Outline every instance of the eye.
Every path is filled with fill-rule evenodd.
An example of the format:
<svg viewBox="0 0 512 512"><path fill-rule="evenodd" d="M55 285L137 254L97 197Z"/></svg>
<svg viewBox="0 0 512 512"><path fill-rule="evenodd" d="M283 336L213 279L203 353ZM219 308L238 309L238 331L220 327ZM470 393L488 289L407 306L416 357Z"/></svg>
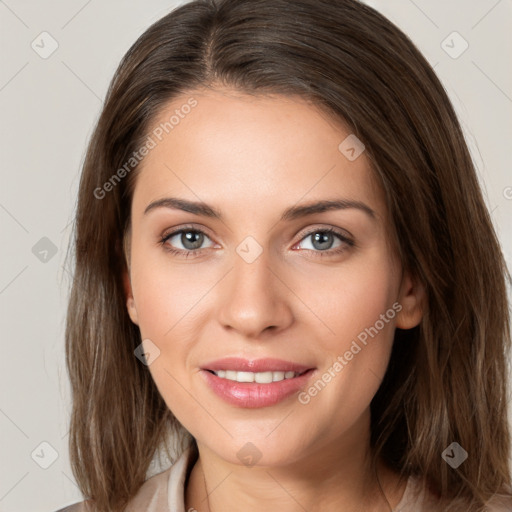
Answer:
<svg viewBox="0 0 512 512"><path fill-rule="evenodd" d="M344 252L349 248L355 246L354 241L344 234L332 228L317 229L318 228L305 234L299 243L292 247L310 251L320 257L334 255ZM163 235L159 242L164 248L168 252L186 257L197 255L207 247L202 247L206 240L211 240L205 232L197 228L188 227L184 227ZM309 247L302 246L304 241L310 239ZM213 242L209 247L216 246Z"/></svg>
<svg viewBox="0 0 512 512"><path fill-rule="evenodd" d="M332 255L338 254L355 245L354 241L347 236L333 228L319 229L318 228L305 234L300 243L293 247L308 250L318 253L317 256ZM309 247L304 247L302 241L310 239Z"/></svg>
<svg viewBox="0 0 512 512"><path fill-rule="evenodd" d="M203 248L203 245L206 239L211 240L202 230L195 228L189 228L185 227L162 236L160 242L164 247L168 251L175 254L181 254L187 257L192 254L200 253ZM213 241L211 246L213 246Z"/></svg>

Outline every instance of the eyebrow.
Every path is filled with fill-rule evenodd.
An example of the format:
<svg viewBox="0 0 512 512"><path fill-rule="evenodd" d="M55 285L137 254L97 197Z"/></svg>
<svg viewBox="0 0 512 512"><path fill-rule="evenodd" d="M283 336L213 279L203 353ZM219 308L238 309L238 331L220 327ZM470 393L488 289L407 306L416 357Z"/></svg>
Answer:
<svg viewBox="0 0 512 512"><path fill-rule="evenodd" d="M285 210L282 215L280 221L287 221L293 220L314 214L321 213L332 210L358 209L367 214L370 218L376 219L376 212L363 202L345 199L336 199L334 200L322 200L298 206L293 206ZM172 197L168 197L151 202L145 209L144 214L145 215L152 210L159 208L165 208L182 210L193 214L221 220L223 220L221 212L213 207L203 202L198 202Z"/></svg>

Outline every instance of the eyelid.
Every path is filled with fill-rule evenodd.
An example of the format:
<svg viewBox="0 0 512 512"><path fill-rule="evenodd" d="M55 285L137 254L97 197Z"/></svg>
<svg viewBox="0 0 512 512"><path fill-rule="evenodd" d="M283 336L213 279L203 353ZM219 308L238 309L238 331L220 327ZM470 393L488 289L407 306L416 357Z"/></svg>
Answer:
<svg viewBox="0 0 512 512"><path fill-rule="evenodd" d="M189 225L178 226L164 231L159 240L162 245L165 245L167 241L171 238L184 232L195 232L203 234L206 237L214 244L217 244L208 233L206 228L203 226L198 227L198 226L191 224L187 224ZM201 251L207 248L185 251L182 249L176 249L176 251L181 252L185 252L192 253Z"/></svg>
<svg viewBox="0 0 512 512"><path fill-rule="evenodd" d="M181 225L171 228L164 230L161 236L163 238L176 234L182 231L195 231L203 233L208 236L207 228L201 225L185 224L186 225Z"/></svg>
<svg viewBox="0 0 512 512"><path fill-rule="evenodd" d="M329 232L338 235L347 240L353 241L353 236L347 231L340 228L335 228L331 226L325 227L317 226L300 233L300 237L299 242L303 240L306 236L319 232ZM192 231L196 231L205 235L211 239L212 237L208 234L207 229L203 226L199 226L192 224L186 224L188 225L179 226L165 230L161 236L162 239L178 234L183 231L189 230Z"/></svg>
<svg viewBox="0 0 512 512"><path fill-rule="evenodd" d="M206 228L202 226L198 227L192 224L188 224L167 230L161 235L159 243L168 251L173 253L187 256L192 255L197 255L210 247L191 250L178 249L167 246L167 241L171 238L183 232L192 231L203 234L215 244L215 243L207 232ZM303 241L307 237L315 233L331 233L339 239L343 243L351 247L356 246L353 236L345 230L339 228L335 228L331 226L323 227L317 225L300 234L300 239L292 246L295 247ZM346 249L338 247L334 249L328 249L323 251L308 249L300 249L312 252L321 257L333 256Z"/></svg>
<svg viewBox="0 0 512 512"><path fill-rule="evenodd" d="M340 228L336 228L332 226L322 227L316 226L300 234L300 238L299 242L303 240L306 237L312 234L319 232L324 232L332 233L340 237L345 241L349 241L355 244L354 238L349 232L345 230Z"/></svg>
<svg viewBox="0 0 512 512"><path fill-rule="evenodd" d="M301 251L306 251L311 254L315 258L333 258L340 255L348 250L357 247L353 237L347 232L343 233L344 230L341 230L337 228L332 227L317 227L307 231L305 233L301 233L301 237L299 241L293 245L292 249L296 249L300 245L311 235L317 233L328 233L333 235L340 243L339 247L330 248L325 250L303 249L298 249Z"/></svg>

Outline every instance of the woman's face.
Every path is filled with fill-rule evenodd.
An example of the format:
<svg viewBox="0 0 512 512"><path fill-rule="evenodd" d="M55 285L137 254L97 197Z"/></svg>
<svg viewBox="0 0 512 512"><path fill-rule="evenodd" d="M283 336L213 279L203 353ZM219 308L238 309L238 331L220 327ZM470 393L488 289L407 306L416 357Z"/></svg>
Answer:
<svg viewBox="0 0 512 512"><path fill-rule="evenodd" d="M130 317L140 328L152 377L171 411L198 442L224 459L240 465L250 459L262 465L284 465L334 445L355 446L368 440L370 402L377 390L388 364L395 327L409 328L420 322L415 288L390 249L387 211L383 196L372 175L364 148L349 132L303 100L297 98L248 96L225 89L184 94L170 103L155 122L150 134L155 144L143 160L134 191L131 214L130 273L125 279ZM336 201L337 207L321 208L314 205Z"/></svg>

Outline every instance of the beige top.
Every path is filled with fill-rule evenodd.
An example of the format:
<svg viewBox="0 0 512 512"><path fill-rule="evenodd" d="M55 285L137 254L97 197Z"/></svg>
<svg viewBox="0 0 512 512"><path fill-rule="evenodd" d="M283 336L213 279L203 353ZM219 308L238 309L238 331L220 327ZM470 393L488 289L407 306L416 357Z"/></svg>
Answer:
<svg viewBox="0 0 512 512"><path fill-rule="evenodd" d="M185 483L192 467L197 459L197 452L194 447L188 447L170 468L149 478L141 487L126 509L126 512L186 512L184 500L185 492ZM419 492L418 481L411 476L407 482L403 497L393 512L439 512L431 500L425 498L423 493ZM512 512L512 504L508 501L508 505L501 503L488 507L488 512ZM62 509L55 512L85 512L84 502L80 502Z"/></svg>

